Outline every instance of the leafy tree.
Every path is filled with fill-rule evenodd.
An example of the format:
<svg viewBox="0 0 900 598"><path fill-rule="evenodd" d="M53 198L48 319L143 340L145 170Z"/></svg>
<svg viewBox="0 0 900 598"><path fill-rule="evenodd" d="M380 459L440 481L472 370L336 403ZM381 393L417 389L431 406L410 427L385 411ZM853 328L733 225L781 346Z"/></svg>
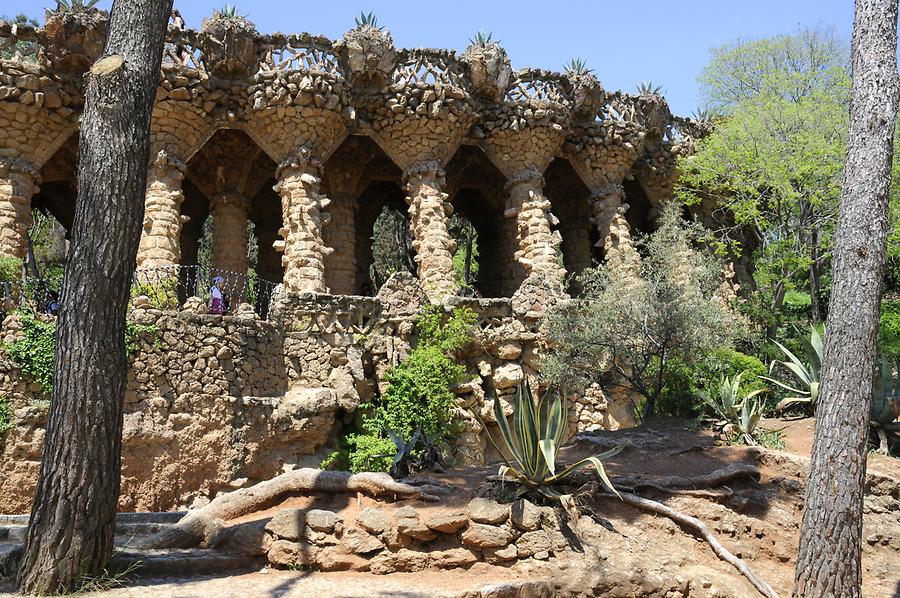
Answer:
<svg viewBox="0 0 900 598"><path fill-rule="evenodd" d="M373 227L372 242L373 263L371 270L371 280L375 291L380 288L391 274L400 271L405 271L415 274L416 268L413 260L412 239L407 217L398 211L386 206L376 219Z"/></svg>
<svg viewBox="0 0 900 598"><path fill-rule="evenodd" d="M453 257L453 262L457 285L461 293L474 294L479 271L479 251L475 227L466 219L454 213L449 220L449 232L458 245Z"/></svg>
<svg viewBox="0 0 900 598"><path fill-rule="evenodd" d="M741 251L741 235L748 235L758 247L754 256L754 278L758 287L757 302L765 302L764 309L776 315L769 332L770 339L787 293L801 288L810 296L810 315L815 322L824 319L822 277L829 262L845 155L849 83L845 46L832 31L803 30L792 36L783 36L733 44L714 50L712 60L699 79L709 108L723 114L713 134L699 143L697 154L683 159L680 197L689 204L711 196L731 214L735 226L719 230L722 241L734 251Z"/></svg>
<svg viewBox="0 0 900 598"><path fill-rule="evenodd" d="M693 365L714 348L728 345L734 323L730 309L715 296L720 280L720 265L706 254L692 249L691 235L679 215L680 208L673 203L663 209L658 230L642 243L643 257L639 273L634 276L626 276L603 265L582 274L580 280L585 290L581 297L560 305L548 317L549 336L555 348L544 364L543 372L555 386L567 388L583 388L592 381L629 387L641 395L645 401L640 415L645 418L653 414L655 405L678 364ZM611 379L603 379L605 370L612 370Z"/></svg>

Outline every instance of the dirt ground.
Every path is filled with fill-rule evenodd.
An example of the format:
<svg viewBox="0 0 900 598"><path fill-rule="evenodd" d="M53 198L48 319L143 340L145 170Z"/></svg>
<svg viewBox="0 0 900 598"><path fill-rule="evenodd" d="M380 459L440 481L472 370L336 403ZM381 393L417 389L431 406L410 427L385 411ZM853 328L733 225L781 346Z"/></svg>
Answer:
<svg viewBox="0 0 900 598"><path fill-rule="evenodd" d="M578 523L579 540L572 553L543 562L527 560L508 568L479 564L466 571L437 571L379 576L357 573L308 573L274 570L224 578L136 580L136 585L91 596L115 597L286 596L423 596L458 597L578 595L586 596L751 597L760 595L734 568L718 559L707 544L667 518L643 512L612 497L600 497L583 503L584 515ZM640 493L702 520L727 548L746 561L748 566L784 597L791 594L808 453L812 440L812 420L768 421L765 426L783 429L787 451L777 451L737 446L719 446L712 433L680 420L661 420L640 428L581 437L563 452L563 460L570 461L626 441L627 448L606 462L609 475L651 480L665 475L696 476L737 462L758 466L761 479L739 481L727 486L732 495L721 498L673 495L650 491ZM863 537L863 596L874 598L900 597L900 460L870 454ZM489 490L488 477L496 473L496 465L448 472L437 477L459 489L438 505L410 501L421 513L464 509L470 499ZM278 507L248 516L244 520L270 517L282 506L318 508L339 512L347 521L375 500L359 495L323 495L290 499Z"/></svg>

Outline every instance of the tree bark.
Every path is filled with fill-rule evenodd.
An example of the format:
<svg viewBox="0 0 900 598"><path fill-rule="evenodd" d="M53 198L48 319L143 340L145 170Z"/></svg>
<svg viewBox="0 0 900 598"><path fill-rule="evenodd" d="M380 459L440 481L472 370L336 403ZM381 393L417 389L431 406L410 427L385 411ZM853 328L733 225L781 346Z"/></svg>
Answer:
<svg viewBox="0 0 900 598"><path fill-rule="evenodd" d="M898 102L897 43L898 0L857 0L852 49L853 77L849 135L840 212L834 248L831 295L815 433L797 563L794 595L800 597L831 597L854 598L860 596L861 576L860 562L863 488L865 477L867 440L879 318L879 306L885 255L894 130Z"/></svg>
<svg viewBox="0 0 900 598"><path fill-rule="evenodd" d="M162 48L172 0L114 0L104 55L87 73L86 103L80 139L79 188L70 252L62 288L51 406L42 462L19 581L22 591L45 594L75 589L82 578L101 573L112 552L120 477L120 461L126 367L124 336L126 310L143 218L150 121L160 68Z"/></svg>
<svg viewBox="0 0 900 598"><path fill-rule="evenodd" d="M810 238L810 264L809 269L810 283L811 317L813 323L818 324L823 320L819 298L819 294L821 286L820 280L818 247L819 239L818 230L813 228Z"/></svg>

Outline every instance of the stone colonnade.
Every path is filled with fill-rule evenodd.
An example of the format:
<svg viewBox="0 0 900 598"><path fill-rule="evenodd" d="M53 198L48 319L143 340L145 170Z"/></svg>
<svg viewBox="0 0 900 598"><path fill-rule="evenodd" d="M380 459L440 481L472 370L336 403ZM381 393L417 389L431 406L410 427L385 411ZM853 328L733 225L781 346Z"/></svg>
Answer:
<svg viewBox="0 0 900 598"><path fill-rule="evenodd" d="M169 268L180 263L181 256L179 238L184 218L180 213L181 205L184 199L182 183L185 173L185 165L162 149L149 165L147 176L147 187L145 201L144 229L141 238L137 258L137 268Z"/></svg>

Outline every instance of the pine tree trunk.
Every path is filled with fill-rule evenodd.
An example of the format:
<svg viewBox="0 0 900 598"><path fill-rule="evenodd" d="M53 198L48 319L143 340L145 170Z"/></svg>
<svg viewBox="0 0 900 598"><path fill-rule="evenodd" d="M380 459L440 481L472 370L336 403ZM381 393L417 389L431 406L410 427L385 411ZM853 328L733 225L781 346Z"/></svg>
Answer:
<svg viewBox="0 0 900 598"><path fill-rule="evenodd" d="M898 102L897 45L898 0L857 0L852 52L853 81L848 146L838 226L834 246L832 290L814 440L797 564L794 596L855 598L861 595L861 545L863 489L879 316L879 305L885 254L894 129Z"/></svg>
<svg viewBox="0 0 900 598"><path fill-rule="evenodd" d="M163 43L172 0L114 0L104 56L87 73L87 95L80 139L79 188L70 252L62 288L51 406L42 462L19 582L24 591L45 594L74 589L83 577L100 574L112 553L120 474L120 460L126 366L124 339L125 316L143 217L146 171L149 155L149 124L159 75Z"/></svg>

